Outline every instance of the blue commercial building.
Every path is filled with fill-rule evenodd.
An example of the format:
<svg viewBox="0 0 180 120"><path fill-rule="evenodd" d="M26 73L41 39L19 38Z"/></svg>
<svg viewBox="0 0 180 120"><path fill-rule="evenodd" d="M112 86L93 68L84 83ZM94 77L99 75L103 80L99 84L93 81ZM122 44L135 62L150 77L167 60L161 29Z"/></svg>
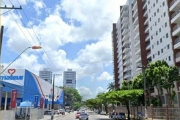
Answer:
<svg viewBox="0 0 180 120"><path fill-rule="evenodd" d="M0 92L1 108L2 109L8 109L10 105L11 97L11 93L13 89L17 90L17 98L16 102L18 107L22 101L28 101L31 102L34 106L36 103L38 107L39 105L41 97L42 98L44 98L44 107L48 109L52 108L51 107L52 101L52 92L53 85L50 83L46 81L29 71L25 69L7 69L1 76L1 83L3 86ZM54 99L55 109L61 108L63 105L64 95L64 91L61 89L57 87L55 87L54 90ZM6 107L6 108L4 107L5 105Z"/></svg>

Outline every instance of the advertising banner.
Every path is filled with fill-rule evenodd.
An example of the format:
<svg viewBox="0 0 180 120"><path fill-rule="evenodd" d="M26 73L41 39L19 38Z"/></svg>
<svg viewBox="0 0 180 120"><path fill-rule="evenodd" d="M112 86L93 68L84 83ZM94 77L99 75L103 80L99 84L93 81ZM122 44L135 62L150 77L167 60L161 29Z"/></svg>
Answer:
<svg viewBox="0 0 180 120"><path fill-rule="evenodd" d="M11 97L10 108L16 108L16 104L17 94L17 90L12 90Z"/></svg>
<svg viewBox="0 0 180 120"><path fill-rule="evenodd" d="M48 103L48 99L45 99L45 104L44 108L47 108Z"/></svg>
<svg viewBox="0 0 180 120"><path fill-rule="evenodd" d="M38 95L35 95L34 107L37 108L38 107L38 103L39 97Z"/></svg>
<svg viewBox="0 0 180 120"><path fill-rule="evenodd" d="M40 108L43 108L44 102L44 98L41 98L40 101Z"/></svg>

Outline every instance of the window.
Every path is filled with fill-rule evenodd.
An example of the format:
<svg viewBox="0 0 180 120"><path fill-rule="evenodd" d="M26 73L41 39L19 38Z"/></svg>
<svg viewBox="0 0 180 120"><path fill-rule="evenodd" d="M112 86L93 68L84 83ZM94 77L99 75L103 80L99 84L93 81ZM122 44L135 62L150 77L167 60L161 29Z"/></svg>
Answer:
<svg viewBox="0 0 180 120"><path fill-rule="evenodd" d="M155 58L154 54L153 53L153 58Z"/></svg>
<svg viewBox="0 0 180 120"><path fill-rule="evenodd" d="M154 12L154 16L156 16L156 12Z"/></svg>
<svg viewBox="0 0 180 120"><path fill-rule="evenodd" d="M158 31L156 31L156 35L158 35Z"/></svg>
<svg viewBox="0 0 180 120"><path fill-rule="evenodd" d="M158 3L158 0L156 0L156 3Z"/></svg>
<svg viewBox="0 0 180 120"><path fill-rule="evenodd" d="M163 53L163 49L161 49L161 53Z"/></svg>
<svg viewBox="0 0 180 120"><path fill-rule="evenodd" d="M168 33L166 33L166 38L168 38Z"/></svg>
<svg viewBox="0 0 180 120"><path fill-rule="evenodd" d="M167 27L167 21L165 24L165 27Z"/></svg>
<svg viewBox="0 0 180 120"><path fill-rule="evenodd" d="M159 7L157 10L157 14L159 11Z"/></svg>
<svg viewBox="0 0 180 120"><path fill-rule="evenodd" d="M161 32L161 28L159 28L159 32Z"/></svg>
<svg viewBox="0 0 180 120"><path fill-rule="evenodd" d="M171 56L169 56L169 61L171 61Z"/></svg>
<svg viewBox="0 0 180 120"><path fill-rule="evenodd" d="M150 4L150 0L148 2L148 4Z"/></svg>
<svg viewBox="0 0 180 120"><path fill-rule="evenodd" d="M160 22L160 18L158 18L158 22Z"/></svg>
<svg viewBox="0 0 180 120"><path fill-rule="evenodd" d="M152 45L152 50L154 47L154 45Z"/></svg>
<svg viewBox="0 0 180 120"><path fill-rule="evenodd" d="M165 2L163 2L163 7L165 4Z"/></svg>
<svg viewBox="0 0 180 120"><path fill-rule="evenodd" d="M158 51L158 55L160 55L160 51Z"/></svg>
<svg viewBox="0 0 180 120"><path fill-rule="evenodd" d="M156 21L155 23L155 27L157 25Z"/></svg>
<svg viewBox="0 0 180 120"><path fill-rule="evenodd" d="M162 38L160 38L160 44L162 42Z"/></svg>
<svg viewBox="0 0 180 120"><path fill-rule="evenodd" d="M153 36L151 36L151 41L153 38Z"/></svg>
<svg viewBox="0 0 180 120"><path fill-rule="evenodd" d="M167 48L168 50L170 47L168 43Z"/></svg>
<svg viewBox="0 0 180 120"><path fill-rule="evenodd" d="M164 18L166 16L166 12L164 12Z"/></svg>
<svg viewBox="0 0 180 120"><path fill-rule="evenodd" d="M159 41L157 41L157 45L159 45Z"/></svg>
<svg viewBox="0 0 180 120"><path fill-rule="evenodd" d="M154 2L153 7L155 7L155 3Z"/></svg>

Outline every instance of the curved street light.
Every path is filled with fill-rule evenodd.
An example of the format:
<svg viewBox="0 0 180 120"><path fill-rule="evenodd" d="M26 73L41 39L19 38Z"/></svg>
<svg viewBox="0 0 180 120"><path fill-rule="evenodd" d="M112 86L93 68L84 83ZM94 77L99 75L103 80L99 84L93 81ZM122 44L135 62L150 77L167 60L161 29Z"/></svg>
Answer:
<svg viewBox="0 0 180 120"><path fill-rule="evenodd" d="M1 71L0 76L6 69L7 71L7 68L19 58L26 50L31 48L32 49L41 49L43 47L39 46L30 46L32 47L28 47L21 52L8 66L6 66L6 68Z"/></svg>

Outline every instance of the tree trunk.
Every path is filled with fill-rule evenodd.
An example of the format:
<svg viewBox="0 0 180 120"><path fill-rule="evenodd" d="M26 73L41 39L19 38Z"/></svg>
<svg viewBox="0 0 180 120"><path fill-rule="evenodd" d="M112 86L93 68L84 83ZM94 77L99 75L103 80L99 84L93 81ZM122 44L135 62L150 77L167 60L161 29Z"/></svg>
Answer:
<svg viewBox="0 0 180 120"><path fill-rule="evenodd" d="M128 120L130 120L130 112L129 105L129 101L126 101L126 106L128 113Z"/></svg>
<svg viewBox="0 0 180 120"><path fill-rule="evenodd" d="M160 89L156 87L157 88L159 101L159 103L160 101L159 106L162 106L162 102L160 93Z"/></svg>
<svg viewBox="0 0 180 120"><path fill-rule="evenodd" d="M107 105L105 105L105 111L107 115L108 112Z"/></svg>

